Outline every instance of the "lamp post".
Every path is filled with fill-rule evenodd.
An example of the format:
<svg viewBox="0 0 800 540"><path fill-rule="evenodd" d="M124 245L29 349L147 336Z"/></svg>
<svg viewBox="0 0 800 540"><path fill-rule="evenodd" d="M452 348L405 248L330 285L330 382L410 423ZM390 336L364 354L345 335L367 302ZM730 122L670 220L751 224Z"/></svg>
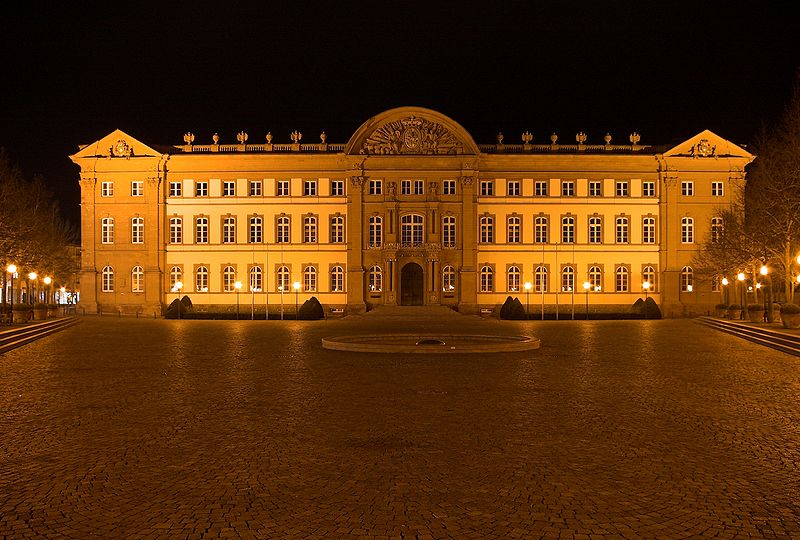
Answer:
<svg viewBox="0 0 800 540"><path fill-rule="evenodd" d="M740 284L740 300L744 309L740 311L740 319L744 318L743 317L744 311L746 308L745 287L744 285L745 275L742 271L737 274L737 279Z"/></svg>
<svg viewBox="0 0 800 540"><path fill-rule="evenodd" d="M184 284L180 281L178 281L173 285L173 290L176 294L176 300L178 301L177 306L178 315L178 319L180 319L182 307L180 300L180 292Z"/></svg>
<svg viewBox="0 0 800 540"><path fill-rule="evenodd" d="M651 285L649 281L644 281L642 285L644 292L645 295L644 310L645 319L648 319L648 309L647 304L648 296L648 292ZM687 288L691 291L691 286L690 284Z"/></svg>
<svg viewBox="0 0 800 540"><path fill-rule="evenodd" d="M52 279L50 276L45 276L43 279L44 284L47 286L45 290L45 303L49 304L50 302L50 294Z"/></svg>
<svg viewBox="0 0 800 540"><path fill-rule="evenodd" d="M29 282L31 289L28 293L29 295L29 303L34 305L35 301L35 281L38 277L37 273L32 271L28 274Z"/></svg>
<svg viewBox="0 0 800 540"><path fill-rule="evenodd" d="M13 286L14 282L14 276L17 271L17 267L13 264L9 264L6 269L10 274L10 304L13 311L14 295L14 290Z"/></svg>
<svg viewBox="0 0 800 540"><path fill-rule="evenodd" d="M239 297L240 289L242 288L242 284L239 280L234 283L234 286L236 293L237 308L236 315L236 319L239 320Z"/></svg>
<svg viewBox="0 0 800 540"><path fill-rule="evenodd" d="M529 317L529 305L530 291L532 287L532 283L530 282L525 282L524 284L524 288L526 292L526 321Z"/></svg>
<svg viewBox="0 0 800 540"><path fill-rule="evenodd" d="M727 304L728 304L728 291L727 286L729 285L729 281L727 277L723 277L721 281L722 287L723 285L722 299L722 303Z"/></svg>
<svg viewBox="0 0 800 540"><path fill-rule="evenodd" d="M301 287L301 283L299 281L295 281L293 284L293 288L295 292L296 298L296 304L295 317L296 321L298 319L299 305L299 291Z"/></svg>
<svg viewBox="0 0 800 540"><path fill-rule="evenodd" d="M760 273L764 278L764 289L763 293L764 303L764 307L763 322L770 322L771 315L768 309L768 285L769 275L769 270L766 265L762 265L760 269Z"/></svg>
<svg viewBox="0 0 800 540"><path fill-rule="evenodd" d="M284 287L282 284L278 286L278 289L280 293L280 320L284 320L284 312L283 295Z"/></svg>
<svg viewBox="0 0 800 540"><path fill-rule="evenodd" d="M591 287L591 283L588 281L584 281L583 286L585 293L585 319L588 320L589 318L589 291Z"/></svg>

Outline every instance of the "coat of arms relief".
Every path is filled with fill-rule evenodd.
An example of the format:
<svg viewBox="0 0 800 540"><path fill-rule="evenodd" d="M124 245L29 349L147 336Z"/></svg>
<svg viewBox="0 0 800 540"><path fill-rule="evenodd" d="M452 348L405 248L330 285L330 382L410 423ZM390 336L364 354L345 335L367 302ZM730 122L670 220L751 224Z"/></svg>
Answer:
<svg viewBox="0 0 800 540"><path fill-rule="evenodd" d="M397 121L387 123L375 130L363 143L360 153L376 155L407 154L458 154L463 153L463 145L448 129L438 123L411 116Z"/></svg>

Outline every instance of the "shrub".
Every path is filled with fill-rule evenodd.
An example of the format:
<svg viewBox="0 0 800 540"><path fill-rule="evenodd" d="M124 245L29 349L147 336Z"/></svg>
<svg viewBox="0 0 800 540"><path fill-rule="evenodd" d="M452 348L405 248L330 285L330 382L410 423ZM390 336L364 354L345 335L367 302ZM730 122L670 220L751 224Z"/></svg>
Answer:
<svg viewBox="0 0 800 540"><path fill-rule="evenodd" d="M316 320L324 318L324 310L317 298L312 296L309 300L305 301L298 311L297 318L301 320Z"/></svg>
<svg viewBox="0 0 800 540"><path fill-rule="evenodd" d="M513 298L509 295L501 307L499 314L500 319L509 319L511 313L513 302Z"/></svg>
<svg viewBox="0 0 800 540"><path fill-rule="evenodd" d="M743 307L737 304L732 304L728 306L728 310L741 310L742 308Z"/></svg>
<svg viewBox="0 0 800 540"><path fill-rule="evenodd" d="M780 313L788 315L800 314L800 308L797 304L789 303L782 304L780 309Z"/></svg>
<svg viewBox="0 0 800 540"><path fill-rule="evenodd" d="M765 307L761 304L754 303L752 304L748 304L747 306L747 310L751 312L763 311Z"/></svg>
<svg viewBox="0 0 800 540"><path fill-rule="evenodd" d="M728 309L728 305L723 303L720 303L715 305L715 309L720 310L726 310Z"/></svg>
<svg viewBox="0 0 800 540"><path fill-rule="evenodd" d="M658 305L652 297L648 297L644 303L644 308L642 311L644 314L646 309L646 315L648 319L661 319L662 315L661 311Z"/></svg>

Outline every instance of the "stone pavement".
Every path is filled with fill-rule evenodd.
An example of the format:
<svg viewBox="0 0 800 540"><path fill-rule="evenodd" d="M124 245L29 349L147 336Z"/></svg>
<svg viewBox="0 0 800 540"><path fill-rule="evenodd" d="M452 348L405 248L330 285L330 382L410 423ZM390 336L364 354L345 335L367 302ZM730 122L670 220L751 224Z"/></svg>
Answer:
<svg viewBox="0 0 800 540"><path fill-rule="evenodd" d="M87 317L77 326L0 356L0 537L107 538L529 538L795 538L800 537L800 372L797 358L682 320L645 321L503 322L475 317L402 319L364 316L331 321L178 321ZM451 331L455 328L474 333L529 334L542 338L541 350L497 355L374 355L323 350L319 342L324 336L386 331Z"/></svg>

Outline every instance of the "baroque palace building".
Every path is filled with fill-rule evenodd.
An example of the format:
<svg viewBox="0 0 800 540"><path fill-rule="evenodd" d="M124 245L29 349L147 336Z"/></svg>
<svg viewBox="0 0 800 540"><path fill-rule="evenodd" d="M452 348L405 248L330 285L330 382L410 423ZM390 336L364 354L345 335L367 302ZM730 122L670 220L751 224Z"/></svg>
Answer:
<svg viewBox="0 0 800 540"><path fill-rule="evenodd" d="M603 144L587 144L586 134L579 133L574 144L561 144L554 133L547 144L536 144L528 131L522 135L522 144L506 144L499 134L496 144L478 145L462 126L440 113L416 106L386 111L364 122L346 144L329 144L323 131L319 143L303 143L300 132L291 133L291 144L275 144L270 133L263 143L251 144L247 133L239 132L236 144L221 144L216 133L210 145L194 144L194 134L186 133L183 146L148 145L119 130L81 148L70 158L80 166L82 247L80 303L86 311L159 313L179 294L189 296L197 309L232 309L237 303L276 312L315 295L329 311L359 312L377 305L448 305L468 314L495 308L509 295L519 297L533 313L582 311L586 302L593 311L625 310L647 291L668 317L703 312L719 301L718 283L698 280L690 262L702 243L724 227L718 212L742 195L746 165L755 158L744 149L707 130L671 148L643 145L635 132L621 145L606 134Z"/></svg>

